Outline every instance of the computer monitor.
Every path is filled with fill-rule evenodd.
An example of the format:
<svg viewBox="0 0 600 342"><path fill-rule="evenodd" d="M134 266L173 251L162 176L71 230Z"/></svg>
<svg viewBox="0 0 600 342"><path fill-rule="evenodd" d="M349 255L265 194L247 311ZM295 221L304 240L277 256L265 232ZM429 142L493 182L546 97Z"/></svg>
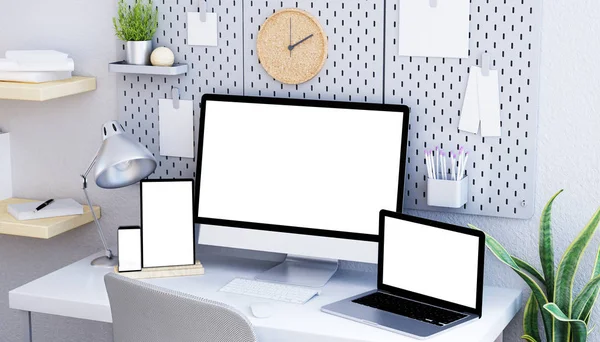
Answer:
<svg viewBox="0 0 600 342"><path fill-rule="evenodd" d="M324 285L337 269L337 260L344 260L377 263L378 215L381 209L401 211L402 206L409 110L406 106L217 95L204 95L201 102L196 179L196 223L200 223L199 243L203 244L271 252L286 253L288 257L285 262L256 278L267 280L314 286Z"/></svg>

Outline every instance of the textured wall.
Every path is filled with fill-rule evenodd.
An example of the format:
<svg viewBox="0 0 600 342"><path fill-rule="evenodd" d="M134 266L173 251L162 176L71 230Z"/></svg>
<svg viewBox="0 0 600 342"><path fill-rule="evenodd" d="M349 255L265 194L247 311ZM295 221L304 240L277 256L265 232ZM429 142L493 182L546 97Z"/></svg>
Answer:
<svg viewBox="0 0 600 342"><path fill-rule="evenodd" d="M117 118L115 76L107 73L107 63L118 58L110 21L115 11L115 1L86 0L22 1L0 0L0 55L7 49L28 48L54 48L74 55L78 74L98 76L98 91L43 103L33 103L0 100L0 128L10 131L13 142L13 163L15 195L34 198L71 197L83 201L78 174L82 172L100 142L99 127L104 121ZM543 203L557 190L563 188L567 190L556 202L554 220L556 239L557 259L600 204L600 116L595 111L600 105L598 77L600 73L598 35L600 31L600 3L593 0L566 1L555 0L544 2L544 14L540 118L536 202L536 215L531 221L524 221L417 212L417 214L460 224L473 223L490 233L517 255L528 260L537 260L537 223ZM19 318L8 307L7 291L97 251L100 243L93 226L89 225L48 240L38 240L0 235L0 341L19 341L21 328ZM35 341L61 341L96 342L111 341L111 325L65 318L33 314ZM91 186L93 201L103 207L103 221L111 246L116 244L116 226L137 223L139 206L136 188L108 191ZM525 288L519 279L488 255L485 284ZM576 285L578 290L593 265L594 252L589 251L581 266L582 275ZM505 341L518 341L522 331L519 317L510 326L505 336ZM590 341L600 341L600 331L590 336ZM600 324L600 310L596 310L594 321ZM598 235L590 246L597 247L600 242Z"/></svg>

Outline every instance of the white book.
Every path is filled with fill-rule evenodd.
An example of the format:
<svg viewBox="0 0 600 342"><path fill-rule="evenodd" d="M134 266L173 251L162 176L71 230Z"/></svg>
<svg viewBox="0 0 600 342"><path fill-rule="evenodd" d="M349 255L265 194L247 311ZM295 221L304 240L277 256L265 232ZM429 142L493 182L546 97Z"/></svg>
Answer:
<svg viewBox="0 0 600 342"><path fill-rule="evenodd" d="M64 61L68 58L68 54L62 52L51 50L10 50L5 53L7 59L19 62L60 62Z"/></svg>
<svg viewBox="0 0 600 342"><path fill-rule="evenodd" d="M74 71L74 63L73 59L69 58L63 61L47 62L17 62L12 60L6 59L0 59L0 70L3 71Z"/></svg>
<svg viewBox="0 0 600 342"><path fill-rule="evenodd" d="M40 201L8 205L8 212L16 219L21 221L26 220L40 219L63 216L79 215L83 215L83 206L72 199L58 199L53 202L41 210L34 212L36 208L44 202Z"/></svg>
<svg viewBox="0 0 600 342"><path fill-rule="evenodd" d="M68 71L62 71L36 72L32 72L6 71L0 71L0 81L20 82L25 83L40 83L68 79L72 77L72 72Z"/></svg>

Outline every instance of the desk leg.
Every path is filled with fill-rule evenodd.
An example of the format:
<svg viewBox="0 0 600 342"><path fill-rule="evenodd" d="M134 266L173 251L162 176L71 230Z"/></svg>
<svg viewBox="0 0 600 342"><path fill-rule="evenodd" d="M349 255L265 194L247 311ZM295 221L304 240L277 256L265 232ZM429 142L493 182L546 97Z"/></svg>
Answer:
<svg viewBox="0 0 600 342"><path fill-rule="evenodd" d="M33 341L32 336L32 329L31 312L29 311L21 311L23 324L23 328L24 336L23 341L27 342L31 342Z"/></svg>
<svg viewBox="0 0 600 342"><path fill-rule="evenodd" d="M501 333L495 341L496 342L503 342L503 333Z"/></svg>

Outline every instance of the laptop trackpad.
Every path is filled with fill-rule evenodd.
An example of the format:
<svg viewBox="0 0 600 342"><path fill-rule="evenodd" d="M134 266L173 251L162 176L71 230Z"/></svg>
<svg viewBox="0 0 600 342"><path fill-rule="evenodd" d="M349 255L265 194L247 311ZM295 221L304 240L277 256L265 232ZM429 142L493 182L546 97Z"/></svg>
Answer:
<svg viewBox="0 0 600 342"><path fill-rule="evenodd" d="M445 326L441 326L424 322L370 307L352 302L352 299L350 299L328 305L322 308L323 311L336 315L354 320L373 326L400 333L412 335L423 338L436 334L473 318L473 316L469 316Z"/></svg>

